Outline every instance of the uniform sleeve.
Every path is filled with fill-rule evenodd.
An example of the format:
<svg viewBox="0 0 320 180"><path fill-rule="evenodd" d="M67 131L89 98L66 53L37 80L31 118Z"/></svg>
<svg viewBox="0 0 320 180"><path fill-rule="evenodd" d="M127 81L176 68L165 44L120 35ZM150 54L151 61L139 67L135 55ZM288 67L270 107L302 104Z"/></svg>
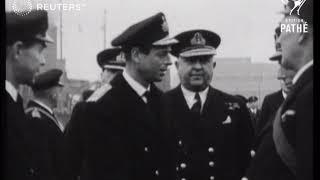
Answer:
<svg viewBox="0 0 320 180"><path fill-rule="evenodd" d="M269 96L266 96L263 102L261 109L260 118L259 116L259 121L257 121L256 129L256 133L254 145L253 149L256 150L257 150L258 147L260 142L259 141L261 140L257 139L262 130L270 119L270 112L271 114L270 107L270 100Z"/></svg>
<svg viewBox="0 0 320 180"><path fill-rule="evenodd" d="M296 142L297 170L297 180L304 180L313 179L313 122L314 119L313 114L314 112L313 107L313 86L311 82L311 85L306 88L297 98L296 111L296 118L297 123L296 130Z"/></svg>
<svg viewBox="0 0 320 180"><path fill-rule="evenodd" d="M251 159L250 152L252 147L254 135L254 131L251 125L250 119L250 115L248 110L244 104L240 104L240 120L237 124L237 138L238 136L237 143L237 157L238 157L237 161L239 168L239 179L245 175L245 172L249 165Z"/></svg>
<svg viewBox="0 0 320 180"><path fill-rule="evenodd" d="M78 103L74 108L72 113L71 118L65 129L63 138L60 150L61 164L59 171L59 176L61 177L60 179L66 180L77 179L77 176L81 175L80 174L80 170L82 162L82 155L83 151L82 140L82 121L84 121L85 120L86 108L84 103Z"/></svg>

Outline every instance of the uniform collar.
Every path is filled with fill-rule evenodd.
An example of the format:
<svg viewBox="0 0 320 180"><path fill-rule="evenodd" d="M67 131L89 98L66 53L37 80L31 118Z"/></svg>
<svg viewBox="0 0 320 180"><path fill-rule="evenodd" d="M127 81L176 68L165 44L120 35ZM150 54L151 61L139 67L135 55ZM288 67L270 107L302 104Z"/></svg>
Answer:
<svg viewBox="0 0 320 180"><path fill-rule="evenodd" d="M283 90L282 92L282 95L285 100L287 96L287 92L286 94Z"/></svg>
<svg viewBox="0 0 320 180"><path fill-rule="evenodd" d="M6 90L10 95L15 102L17 102L18 95L18 91L17 90L12 84L12 83L7 80L5 80L5 86Z"/></svg>
<svg viewBox="0 0 320 180"><path fill-rule="evenodd" d="M313 65L313 60L311 60L311 61L307 63L299 69L295 76L294 77L292 81L294 85L295 84L301 76L307 69Z"/></svg>
<svg viewBox="0 0 320 180"><path fill-rule="evenodd" d="M146 102L146 98L142 95L144 95L146 91L150 91L150 86L149 84L147 89L138 82L131 77L126 71L125 69L123 72L123 76L124 78L132 89L142 98L144 102Z"/></svg>
<svg viewBox="0 0 320 180"><path fill-rule="evenodd" d="M35 99L33 101L40 105L40 106L44 108L48 111L50 112L48 113L54 114L52 109L40 101Z"/></svg>
<svg viewBox="0 0 320 180"><path fill-rule="evenodd" d="M181 84L181 89L185 99L188 105L188 106L190 110L195 102L195 99L194 99L196 92L191 91L187 89L182 85ZM201 101L201 105L202 109L207 98L207 94L208 94L209 87L208 87L204 90L199 92L200 97Z"/></svg>

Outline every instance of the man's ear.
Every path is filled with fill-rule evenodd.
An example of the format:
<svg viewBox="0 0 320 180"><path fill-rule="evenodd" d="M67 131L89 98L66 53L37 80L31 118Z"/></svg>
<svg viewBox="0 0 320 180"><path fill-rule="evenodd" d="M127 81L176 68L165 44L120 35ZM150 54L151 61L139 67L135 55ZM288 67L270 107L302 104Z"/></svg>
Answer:
<svg viewBox="0 0 320 180"><path fill-rule="evenodd" d="M12 54L14 59L18 59L21 54L21 52L23 44L21 41L16 41L16 43L15 41L11 47L12 51Z"/></svg>
<svg viewBox="0 0 320 180"><path fill-rule="evenodd" d="M138 47L133 47L131 50L131 56L132 60L136 63L140 63L141 57L142 55L143 57L143 53L141 53Z"/></svg>
<svg viewBox="0 0 320 180"><path fill-rule="evenodd" d="M179 61L178 63L179 59L177 59L174 64L175 64L176 69L180 68L179 67Z"/></svg>
<svg viewBox="0 0 320 180"><path fill-rule="evenodd" d="M311 27L306 30L309 32L303 32L303 31L299 33L298 43L301 44L305 43L310 37L312 32L312 28ZM303 23L302 26L304 26Z"/></svg>

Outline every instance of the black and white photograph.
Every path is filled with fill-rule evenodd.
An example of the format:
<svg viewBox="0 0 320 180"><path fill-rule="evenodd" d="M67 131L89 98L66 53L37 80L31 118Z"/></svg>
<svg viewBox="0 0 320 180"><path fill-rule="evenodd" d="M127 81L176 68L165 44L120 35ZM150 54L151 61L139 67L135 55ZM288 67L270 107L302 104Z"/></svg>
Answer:
<svg viewBox="0 0 320 180"><path fill-rule="evenodd" d="M231 0L227 1L215 0L5 0L5 51L5 84L1 121L3 139L2 158L3 172L1 176L2 180L314 180L314 150L315 144L313 67L314 51L314 0Z"/></svg>

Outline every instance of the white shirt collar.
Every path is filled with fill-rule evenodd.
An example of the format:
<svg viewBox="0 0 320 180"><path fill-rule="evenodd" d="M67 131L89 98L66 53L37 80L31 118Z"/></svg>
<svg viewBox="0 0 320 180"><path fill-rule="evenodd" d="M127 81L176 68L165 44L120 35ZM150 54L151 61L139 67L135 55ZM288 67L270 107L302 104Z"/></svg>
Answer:
<svg viewBox="0 0 320 180"><path fill-rule="evenodd" d="M17 102L18 92L16 88L12 85L12 83L7 80L5 80L5 87L7 92L8 92L15 102Z"/></svg>
<svg viewBox="0 0 320 180"><path fill-rule="evenodd" d="M146 91L150 91L150 84L147 89L138 82L131 77L126 71L125 69L123 72L123 76L124 78L131 87L139 96L140 97L141 97L146 104L147 100L146 97L143 96Z"/></svg>
<svg viewBox="0 0 320 180"><path fill-rule="evenodd" d="M47 110L52 114L53 114L53 110L49 107L40 101L35 99L33 101L37 103L41 106Z"/></svg>
<svg viewBox="0 0 320 180"><path fill-rule="evenodd" d="M286 94L283 90L282 93L283 97L285 100L287 96L287 92Z"/></svg>
<svg viewBox="0 0 320 180"><path fill-rule="evenodd" d="M292 81L294 85L297 81L306 70L313 65L313 60L311 60L311 61L307 63L299 69L297 73L295 75Z"/></svg>
<svg viewBox="0 0 320 180"><path fill-rule="evenodd" d="M190 110L195 102L196 102L194 98L196 93L197 92L193 92L187 89L182 85L181 86L182 92L189 108ZM205 101L206 101L209 88L208 86L206 89L200 92L199 91L199 95L201 100L201 111L202 111Z"/></svg>

